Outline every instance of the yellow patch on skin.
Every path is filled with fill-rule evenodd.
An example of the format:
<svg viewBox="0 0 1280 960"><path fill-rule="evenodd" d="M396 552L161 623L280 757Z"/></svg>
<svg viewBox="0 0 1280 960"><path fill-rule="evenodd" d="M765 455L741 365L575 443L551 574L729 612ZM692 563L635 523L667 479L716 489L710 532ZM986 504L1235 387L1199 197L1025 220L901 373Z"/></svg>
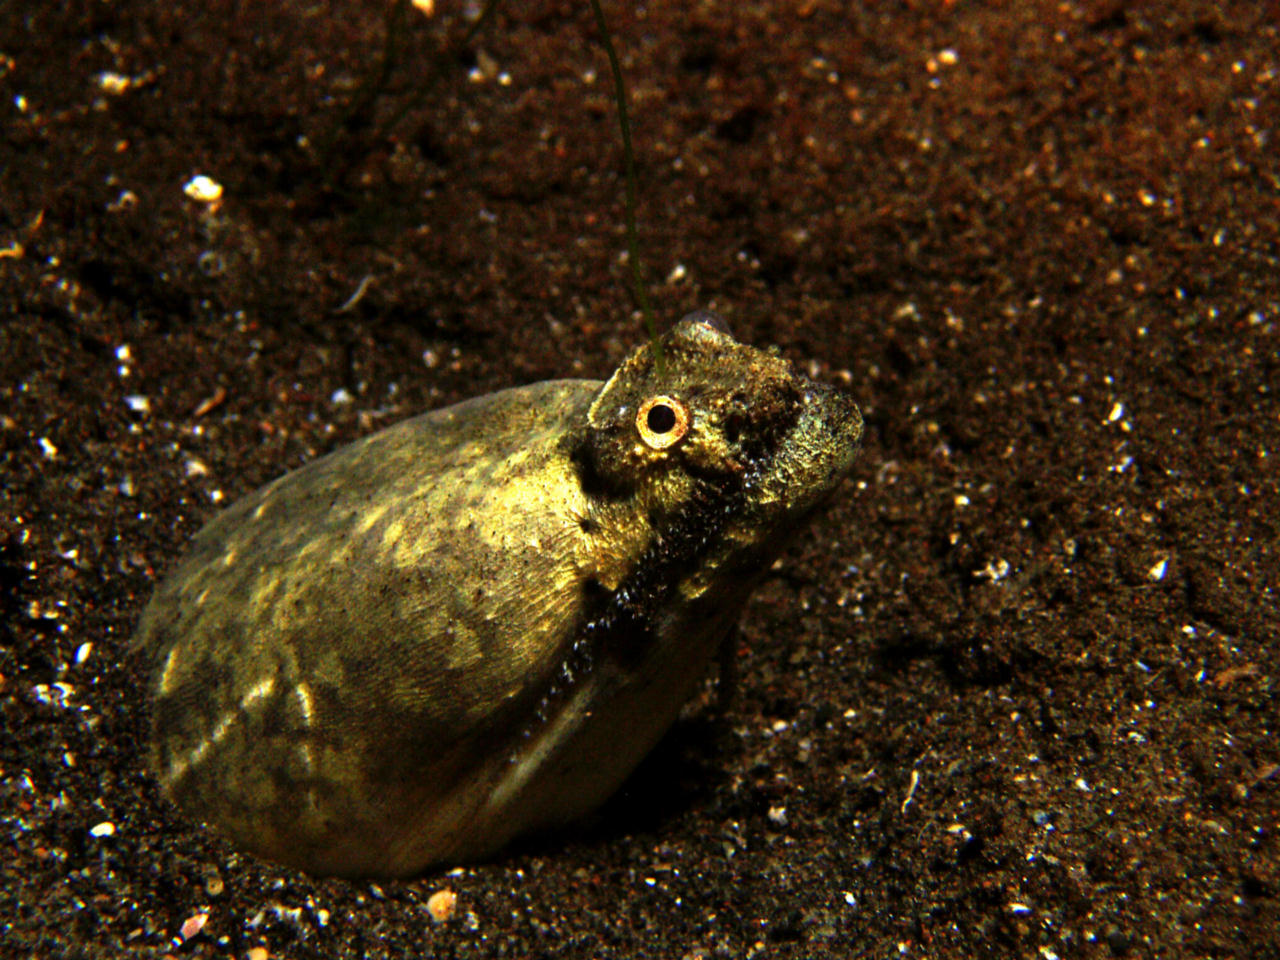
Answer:
<svg viewBox="0 0 1280 960"><path fill-rule="evenodd" d="M709 578L702 576L695 576L682 581L679 585L680 594L682 599L686 601L691 601L702 595L710 586Z"/></svg>
<svg viewBox="0 0 1280 960"><path fill-rule="evenodd" d="M393 503L381 503L370 507L360 518L356 525L356 531L362 534L371 530L393 507Z"/></svg>
<svg viewBox="0 0 1280 960"><path fill-rule="evenodd" d="M175 683L175 676L179 663L179 654L180 646L175 645L168 653L160 678L159 691L163 696L171 693Z"/></svg>
<svg viewBox="0 0 1280 960"><path fill-rule="evenodd" d="M530 454L527 449L514 452L506 458L503 462L504 467L509 471L511 471L530 460Z"/></svg>
<svg viewBox="0 0 1280 960"><path fill-rule="evenodd" d="M406 565L399 558L399 553L404 544L404 523L400 520L394 520L386 525L382 532L381 541L382 548L390 554L396 556L398 566Z"/></svg>
<svg viewBox="0 0 1280 960"><path fill-rule="evenodd" d="M295 694L298 699L302 718L306 726L311 726L314 718L314 699L309 684L300 681L295 688Z"/></svg>
<svg viewBox="0 0 1280 960"><path fill-rule="evenodd" d="M249 707L258 701L270 695L274 690L276 681L274 676L267 676L259 680L241 699L239 705L241 711L247 711Z"/></svg>
<svg viewBox="0 0 1280 960"><path fill-rule="evenodd" d="M299 705L300 714L304 724L308 728L314 727L315 713L314 699L309 685L305 682L299 682L295 687L294 691ZM298 752L304 768L308 775L314 774L316 769L314 753L310 736L301 738L298 744ZM307 805L311 806L314 802L314 788L308 788L307 795Z"/></svg>
<svg viewBox="0 0 1280 960"><path fill-rule="evenodd" d="M407 533L403 524L398 521L389 525L382 535L381 546L392 565L397 568L406 569L422 566L424 558L433 545L433 540L429 535L414 537Z"/></svg>
<svg viewBox="0 0 1280 960"><path fill-rule="evenodd" d="M224 740L236 722L244 717L253 705L271 694L275 688L276 681L274 676L268 676L261 679L248 690L240 699L236 707L229 710L220 717L207 738L201 741L183 755L172 759L163 779L166 784L172 784L181 779L187 771L201 762L209 750Z"/></svg>
<svg viewBox="0 0 1280 960"><path fill-rule="evenodd" d="M254 610L267 610L282 592L281 576L279 572L274 572L269 575L264 575L254 586L253 594L250 600L249 607ZM278 608L275 613L279 614Z"/></svg>

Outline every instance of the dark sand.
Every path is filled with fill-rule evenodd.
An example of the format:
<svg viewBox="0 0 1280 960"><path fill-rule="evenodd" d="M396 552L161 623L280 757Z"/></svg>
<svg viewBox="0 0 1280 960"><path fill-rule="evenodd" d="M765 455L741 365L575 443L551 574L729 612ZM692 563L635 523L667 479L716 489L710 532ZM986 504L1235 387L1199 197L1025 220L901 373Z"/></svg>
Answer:
<svg viewBox="0 0 1280 960"><path fill-rule="evenodd" d="M722 722L696 709L594 824L483 865L378 887L304 876L247 858L161 801L146 769L144 679L128 638L157 579L218 505L349 439L415 412L509 385L564 375L604 376L642 335L622 263L620 159L607 67L583 2L514 3L467 53L436 53L463 35L456 3L404 19L388 84L365 96L383 50L381 5L10 1L0 6L0 381L1 503L0 955L20 957L337 957L1257 957L1278 955L1280 790L1276 645L1280 455L1280 44L1274 5L1259 3L664 3L609 6L632 87L648 277L663 324L698 306L721 310L741 339L777 346L816 377L848 385L870 425L857 473L825 519L797 542L743 617L739 691ZM442 887L458 894L454 919L433 924L424 905ZM183 195L196 173L223 184L217 208ZM208 924L184 946L171 941L195 914Z"/></svg>

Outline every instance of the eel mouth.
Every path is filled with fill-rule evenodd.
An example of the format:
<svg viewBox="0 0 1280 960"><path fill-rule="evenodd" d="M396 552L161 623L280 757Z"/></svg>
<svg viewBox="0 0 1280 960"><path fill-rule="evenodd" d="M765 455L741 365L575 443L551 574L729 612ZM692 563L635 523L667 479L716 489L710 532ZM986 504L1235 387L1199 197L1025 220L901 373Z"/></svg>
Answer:
<svg viewBox="0 0 1280 960"><path fill-rule="evenodd" d="M773 458L763 465L754 479L755 490L751 499L756 522L773 529L797 525L831 496L841 481L850 471L859 451L864 424L859 410L851 397L835 388L806 380L803 384L799 414Z"/></svg>

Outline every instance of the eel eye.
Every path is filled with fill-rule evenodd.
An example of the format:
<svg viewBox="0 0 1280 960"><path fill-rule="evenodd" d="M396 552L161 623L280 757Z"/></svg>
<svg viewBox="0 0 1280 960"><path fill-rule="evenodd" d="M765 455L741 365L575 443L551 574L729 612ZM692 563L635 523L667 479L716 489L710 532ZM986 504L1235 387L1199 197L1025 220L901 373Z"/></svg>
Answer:
<svg viewBox="0 0 1280 960"><path fill-rule="evenodd" d="M663 450L675 444L687 433L690 423L690 414L686 405L678 399L670 396L658 395L647 399L641 406L636 417L636 426L641 438L646 445L655 450Z"/></svg>

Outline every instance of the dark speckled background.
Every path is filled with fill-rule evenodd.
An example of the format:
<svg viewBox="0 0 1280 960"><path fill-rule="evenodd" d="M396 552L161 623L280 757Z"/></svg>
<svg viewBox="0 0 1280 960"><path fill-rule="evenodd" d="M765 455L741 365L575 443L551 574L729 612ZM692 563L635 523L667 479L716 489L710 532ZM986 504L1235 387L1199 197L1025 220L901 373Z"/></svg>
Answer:
<svg viewBox="0 0 1280 960"><path fill-rule="evenodd" d="M868 415L868 446L846 494L758 594L743 622L739 692L722 724L695 710L594 825L486 865L381 887L311 879L248 859L160 803L143 766L142 672L127 640L156 579L217 506L333 446L415 412L507 385L558 376L604 376L642 334L626 286L617 140L606 65L583 2L513 3L469 50L441 54L465 29L456 2L400 18L387 82L374 90L385 25L381 3L9 2L0 7L0 603L0 954L24 957L528 957L1275 957L1280 910L1280 751L1276 683L1280 340L1280 40L1274 3L984 3L608 3L632 88L648 275L664 323L697 306L719 309L741 339L774 344L820 378L847 385ZM217 209L186 198L182 186L201 173L225 188ZM457 892L455 917L433 924L424 904L441 887ZM208 924L181 948L171 940L198 913Z"/></svg>

